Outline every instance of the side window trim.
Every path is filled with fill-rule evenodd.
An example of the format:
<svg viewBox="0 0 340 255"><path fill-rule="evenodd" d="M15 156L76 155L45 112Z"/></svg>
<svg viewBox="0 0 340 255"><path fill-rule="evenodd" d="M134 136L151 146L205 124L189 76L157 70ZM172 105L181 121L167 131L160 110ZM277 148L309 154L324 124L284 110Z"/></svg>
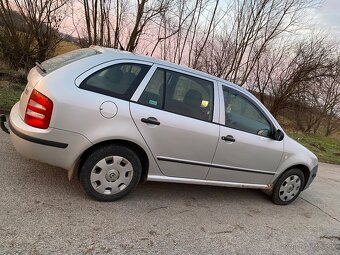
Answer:
<svg viewBox="0 0 340 255"><path fill-rule="evenodd" d="M271 137L266 137L262 136L249 132L243 130L237 129L230 127L225 124L225 100L223 95L223 91L226 90L241 96L254 106L257 111L264 117L270 126L271 130L270 130L272 135L276 128L275 126L265 111L260 107L258 105L254 100L247 95L237 90L232 88L229 86L222 84L221 85L221 90L220 88L221 94L221 118L220 125L229 128L237 130L244 132L262 137L271 139Z"/></svg>
<svg viewBox="0 0 340 255"><path fill-rule="evenodd" d="M220 118L221 112L220 105L221 95L219 89L220 91L220 87L218 82L217 81L213 81L214 90L213 93L213 101L214 105L213 106L213 114L212 123L218 124L219 122L220 124L221 116Z"/></svg>
<svg viewBox="0 0 340 255"><path fill-rule="evenodd" d="M146 65L152 67L152 63L144 61L142 61L131 59L115 59L117 60L113 60L107 61L93 67L92 67L81 74L76 78L74 82L77 87L79 87L82 82L88 77L100 70L113 65L117 64L128 63Z"/></svg>
<svg viewBox="0 0 340 255"><path fill-rule="evenodd" d="M220 108L219 104L220 100L219 86L218 81L204 76L201 76L191 72L183 71L183 70L159 64L153 64L149 71L142 82L135 92L130 101L137 103L140 97L141 96L152 77L158 68L182 74L205 80L212 83L213 85L213 113L212 120L207 122L215 124L219 124L220 120ZM189 116L179 114L180 113L175 113L185 117L194 118ZM165 111L167 110L162 109L158 109L160 110ZM204 120L197 119L197 120L204 121ZM150 106L146 105L148 107L152 107Z"/></svg>
<svg viewBox="0 0 340 255"><path fill-rule="evenodd" d="M157 68L157 65L152 65L151 67L138 87L135 91L130 100L130 101L135 102L137 102L151 79L155 72Z"/></svg>
<svg viewBox="0 0 340 255"><path fill-rule="evenodd" d="M225 109L224 105L225 105L223 92L223 88L226 87L219 82L218 85L219 101L219 106L218 104L219 110L219 122L216 122L220 125L225 126Z"/></svg>
<svg viewBox="0 0 340 255"><path fill-rule="evenodd" d="M79 88L96 93L124 100L129 100L135 91L138 87L140 83L148 72L150 68L150 65L146 65L141 63L137 63L130 61L125 62L112 64L98 70L94 72L89 75L80 83ZM134 78L130 83L125 92L120 93L120 92L105 88L95 85L91 85L87 82L93 78L99 76L97 75L108 70L113 70L118 66L130 66L130 71L132 66L140 66L140 71ZM120 81L116 84L122 84ZM122 75L121 77L127 77Z"/></svg>

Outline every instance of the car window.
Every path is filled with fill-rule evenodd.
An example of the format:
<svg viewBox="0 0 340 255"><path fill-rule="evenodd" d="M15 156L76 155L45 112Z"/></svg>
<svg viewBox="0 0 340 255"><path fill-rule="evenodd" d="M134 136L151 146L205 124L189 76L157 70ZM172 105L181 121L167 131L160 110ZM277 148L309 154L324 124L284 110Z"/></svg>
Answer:
<svg viewBox="0 0 340 255"><path fill-rule="evenodd" d="M165 73L164 69L157 69L153 75L144 91L139 99L139 103L160 109L163 107L163 99L164 81Z"/></svg>
<svg viewBox="0 0 340 255"><path fill-rule="evenodd" d="M111 66L105 68L98 71L91 75L87 78L81 83L80 88L119 98L124 99L130 99L132 95L146 74L150 67L146 65L131 63L122 63Z"/></svg>
<svg viewBox="0 0 340 255"><path fill-rule="evenodd" d="M157 69L141 96L138 102L142 104L161 109L186 116L207 121L212 121L213 101L213 83L209 81L181 73L163 69Z"/></svg>
<svg viewBox="0 0 340 255"><path fill-rule="evenodd" d="M223 90L225 105L225 125L232 128L258 135L269 137L271 132L271 128L269 123L263 114L258 110L256 106L247 99L238 93L232 91L228 89Z"/></svg>

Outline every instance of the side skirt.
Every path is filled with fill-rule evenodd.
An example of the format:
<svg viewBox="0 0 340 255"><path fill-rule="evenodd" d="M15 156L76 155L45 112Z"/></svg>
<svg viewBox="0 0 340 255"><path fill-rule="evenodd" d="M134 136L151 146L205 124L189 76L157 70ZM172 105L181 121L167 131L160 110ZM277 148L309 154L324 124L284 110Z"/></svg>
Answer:
<svg viewBox="0 0 340 255"><path fill-rule="evenodd" d="M176 183L190 184L205 185L216 186L229 187L244 188L265 189L270 189L270 185L256 184L241 183L231 182L216 181L210 180L205 180L195 179L185 178L173 177L165 176L149 175L147 179L147 181L165 182Z"/></svg>

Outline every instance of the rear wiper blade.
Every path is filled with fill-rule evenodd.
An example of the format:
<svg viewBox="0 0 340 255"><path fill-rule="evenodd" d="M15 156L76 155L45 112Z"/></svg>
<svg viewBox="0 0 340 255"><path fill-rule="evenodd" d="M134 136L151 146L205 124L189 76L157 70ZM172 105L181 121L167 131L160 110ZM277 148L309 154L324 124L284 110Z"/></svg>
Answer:
<svg viewBox="0 0 340 255"><path fill-rule="evenodd" d="M39 61L35 62L36 65L42 72L47 73L46 69L44 69Z"/></svg>

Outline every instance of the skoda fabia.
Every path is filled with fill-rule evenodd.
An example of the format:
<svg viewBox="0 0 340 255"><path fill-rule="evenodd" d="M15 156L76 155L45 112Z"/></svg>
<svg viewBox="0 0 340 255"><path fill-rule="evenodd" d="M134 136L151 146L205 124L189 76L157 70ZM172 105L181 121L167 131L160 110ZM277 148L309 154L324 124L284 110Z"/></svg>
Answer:
<svg viewBox="0 0 340 255"><path fill-rule="evenodd" d="M297 198L301 191L307 188L316 176L318 161L314 154L287 136L272 115L251 93L240 87L224 80L192 69L152 58L95 46L70 52L37 64L28 74L28 83L18 103L12 108L8 121L11 139L17 151L23 156L66 169L70 178L77 174L86 193L100 201L113 201L123 197L133 190L139 182L154 181L264 189L276 204L289 204ZM1 122L2 127L6 121L3 116Z"/></svg>

